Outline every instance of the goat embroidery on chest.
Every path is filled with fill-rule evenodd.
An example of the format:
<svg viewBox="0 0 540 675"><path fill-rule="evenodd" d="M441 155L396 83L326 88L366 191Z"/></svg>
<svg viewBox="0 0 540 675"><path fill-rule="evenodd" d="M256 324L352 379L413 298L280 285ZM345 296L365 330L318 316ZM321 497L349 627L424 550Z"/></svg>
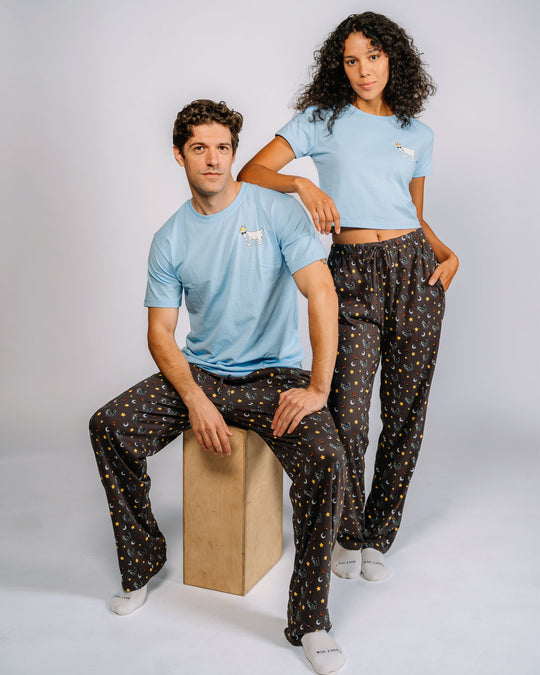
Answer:
<svg viewBox="0 0 540 675"><path fill-rule="evenodd" d="M398 142L397 144L396 142L396 147L400 153L405 159L409 159L412 162L416 161L415 160L415 150L403 146Z"/></svg>
<svg viewBox="0 0 540 675"><path fill-rule="evenodd" d="M252 246L254 242L256 246L262 245L263 228L253 231L248 231L246 227L242 226L240 230L241 235L246 242L248 247Z"/></svg>

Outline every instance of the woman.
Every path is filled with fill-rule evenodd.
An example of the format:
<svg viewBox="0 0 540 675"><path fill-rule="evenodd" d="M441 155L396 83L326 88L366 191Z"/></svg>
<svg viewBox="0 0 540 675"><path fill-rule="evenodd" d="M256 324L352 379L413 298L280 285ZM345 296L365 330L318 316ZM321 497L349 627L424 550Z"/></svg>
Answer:
<svg viewBox="0 0 540 675"><path fill-rule="evenodd" d="M444 309L444 294L458 269L458 257L438 239L423 218L424 180L431 173L432 131L415 118L435 89L417 50L404 30L384 16L368 12L347 17L329 36L315 56L314 78L302 91L296 103L297 115L241 170L240 179L280 191L297 193L310 213L318 232L332 232L333 243L329 263L340 300L339 350L329 405L347 454L349 478L344 514L332 560L332 571L345 578L360 576L372 581L385 579L390 573L381 560L393 542L401 520L404 501L421 444L429 389L434 367ZM381 365L381 413L383 427L378 444L373 481L367 502L364 497L364 456L368 441L368 419L373 380L380 361ZM319 172L320 189L306 178L276 173L295 157L311 155Z"/></svg>

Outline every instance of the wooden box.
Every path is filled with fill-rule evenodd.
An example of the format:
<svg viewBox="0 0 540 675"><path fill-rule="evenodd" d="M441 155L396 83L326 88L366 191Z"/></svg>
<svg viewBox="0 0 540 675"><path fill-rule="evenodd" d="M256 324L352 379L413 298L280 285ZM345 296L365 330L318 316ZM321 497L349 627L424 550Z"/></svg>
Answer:
<svg viewBox="0 0 540 675"><path fill-rule="evenodd" d="M183 476L184 584L241 595L245 595L282 556L282 515L283 491L282 468L273 453L255 432L230 427L233 435L230 440L232 452L229 457L219 457L202 450L191 430L184 433Z"/></svg>

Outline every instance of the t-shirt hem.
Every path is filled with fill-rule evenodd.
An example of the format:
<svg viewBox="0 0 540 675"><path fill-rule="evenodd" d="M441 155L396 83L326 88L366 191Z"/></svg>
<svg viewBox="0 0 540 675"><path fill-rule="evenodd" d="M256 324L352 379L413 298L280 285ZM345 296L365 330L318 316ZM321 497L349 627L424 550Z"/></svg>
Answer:
<svg viewBox="0 0 540 675"><path fill-rule="evenodd" d="M178 308L182 305L179 304L169 303L162 301L144 301L144 306L148 308Z"/></svg>
<svg viewBox="0 0 540 675"><path fill-rule="evenodd" d="M284 134L280 132L276 132L274 136L279 136L286 140L287 142L290 146L296 158L302 157L303 155L297 151L297 148L295 148L293 142Z"/></svg>
<svg viewBox="0 0 540 675"><path fill-rule="evenodd" d="M326 259L327 255L323 248L318 256L314 257L311 257L304 262L299 262L293 267L289 268L292 276L297 272L315 262L322 259Z"/></svg>
<svg viewBox="0 0 540 675"><path fill-rule="evenodd" d="M209 364L194 360L191 354L187 354L182 350L186 359L189 363L217 376L222 377L245 377L256 371L275 368L286 368L302 370L302 360L293 362L262 362L255 367L245 368L236 370L222 368L214 364Z"/></svg>
<svg viewBox="0 0 540 675"><path fill-rule="evenodd" d="M341 221L341 228L352 229L361 229L384 230L396 230L421 228L419 221L414 222L386 223L370 223L368 224L356 221L343 221L343 218Z"/></svg>

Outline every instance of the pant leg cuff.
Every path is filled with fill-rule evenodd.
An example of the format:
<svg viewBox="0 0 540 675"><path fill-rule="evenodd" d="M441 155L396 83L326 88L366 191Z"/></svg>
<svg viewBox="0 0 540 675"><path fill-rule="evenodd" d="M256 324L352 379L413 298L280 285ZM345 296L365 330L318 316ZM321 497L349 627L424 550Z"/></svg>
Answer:
<svg viewBox="0 0 540 675"><path fill-rule="evenodd" d="M321 630L330 631L332 627L332 623L328 623L326 626L322 626L315 628L311 631L307 626L300 634L294 629L289 627L285 628L284 633L286 638L292 645L297 646L302 646L301 639L304 635L311 632L315 632Z"/></svg>
<svg viewBox="0 0 540 675"><path fill-rule="evenodd" d="M152 571L147 574L142 576L142 578L133 579L129 577L122 577L122 589L127 592L137 590L145 586L149 583L150 579L154 577L163 567L166 561L166 556L165 559L161 560L154 564Z"/></svg>
<svg viewBox="0 0 540 675"><path fill-rule="evenodd" d="M344 549L348 550L352 550L356 551L366 547L366 543L354 539L349 536L342 538L338 536L336 540Z"/></svg>

